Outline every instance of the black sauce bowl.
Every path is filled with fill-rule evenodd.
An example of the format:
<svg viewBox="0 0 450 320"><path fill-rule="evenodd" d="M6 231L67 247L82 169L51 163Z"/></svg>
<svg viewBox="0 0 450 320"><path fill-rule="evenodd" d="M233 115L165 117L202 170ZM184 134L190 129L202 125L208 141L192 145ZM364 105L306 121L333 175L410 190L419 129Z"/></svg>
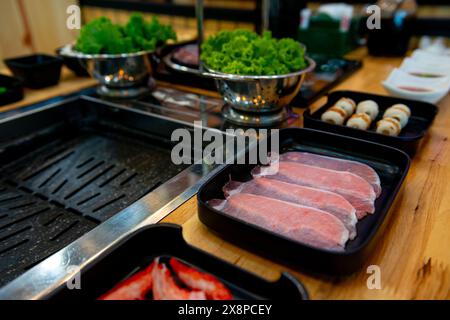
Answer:
<svg viewBox="0 0 450 320"><path fill-rule="evenodd" d="M5 88L5 92L0 92L0 106L12 103L23 99L24 94L23 91L23 87L22 83L19 79L5 75L0 74L0 88Z"/></svg>
<svg viewBox="0 0 450 320"><path fill-rule="evenodd" d="M63 61L61 58L54 56L43 54L35 54L26 56L4 60L4 62L14 75L16 77L23 81L25 87L36 89L52 86L59 83Z"/></svg>

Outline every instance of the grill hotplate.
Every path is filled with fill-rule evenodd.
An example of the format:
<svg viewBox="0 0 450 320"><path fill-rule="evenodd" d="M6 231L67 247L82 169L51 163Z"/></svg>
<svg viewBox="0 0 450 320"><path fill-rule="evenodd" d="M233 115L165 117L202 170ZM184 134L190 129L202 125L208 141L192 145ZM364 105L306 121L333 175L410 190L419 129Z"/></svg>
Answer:
<svg viewBox="0 0 450 320"><path fill-rule="evenodd" d="M60 112L46 111L34 123L36 130L22 134L19 130L24 129L24 122L8 128L3 125L0 161L0 287L5 284L108 219L185 169L184 165L177 166L172 163L170 156L172 145L166 137L156 135L146 130L145 117L137 114L128 119L113 111L78 103L66 108L60 108Z"/></svg>

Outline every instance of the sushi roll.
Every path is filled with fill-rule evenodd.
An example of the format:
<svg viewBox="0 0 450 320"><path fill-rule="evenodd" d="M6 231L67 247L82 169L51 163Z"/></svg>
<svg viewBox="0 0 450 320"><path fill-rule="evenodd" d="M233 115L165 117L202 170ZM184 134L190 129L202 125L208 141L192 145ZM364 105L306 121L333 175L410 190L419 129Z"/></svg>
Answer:
<svg viewBox="0 0 450 320"><path fill-rule="evenodd" d="M349 117L354 113L356 106L355 102L352 99L343 97L344 98L339 99L334 106L342 109L346 112L347 116L348 117Z"/></svg>
<svg viewBox="0 0 450 320"><path fill-rule="evenodd" d="M327 111L322 114L321 119L323 121L331 124L342 125L343 125L345 120L347 116L346 112L342 109L334 106L334 107L329 108Z"/></svg>
<svg viewBox="0 0 450 320"><path fill-rule="evenodd" d="M397 104L393 105L389 108L387 109L391 109L391 108L395 109L399 109L404 111L408 116L409 118L411 115L411 111L409 107L407 105L403 104Z"/></svg>
<svg viewBox="0 0 450 320"><path fill-rule="evenodd" d="M365 113L358 113L351 116L346 125L349 127L362 130L366 130L370 127L371 120L370 116Z"/></svg>
<svg viewBox="0 0 450 320"><path fill-rule="evenodd" d="M376 127L376 132L384 135L393 136L398 136L401 130L401 125L399 121L393 118L382 118L384 119L378 121Z"/></svg>
<svg viewBox="0 0 450 320"><path fill-rule="evenodd" d="M371 100L366 100L359 103L358 104L356 109L356 113L364 113L368 115L371 119L373 122L378 115L379 111L379 107L378 105L375 101Z"/></svg>
<svg viewBox="0 0 450 320"><path fill-rule="evenodd" d="M396 104L385 110L383 117L384 118L391 118L395 119L399 121L401 125L401 128L404 128L408 122L409 118L411 114L410 110L406 105L402 104Z"/></svg>

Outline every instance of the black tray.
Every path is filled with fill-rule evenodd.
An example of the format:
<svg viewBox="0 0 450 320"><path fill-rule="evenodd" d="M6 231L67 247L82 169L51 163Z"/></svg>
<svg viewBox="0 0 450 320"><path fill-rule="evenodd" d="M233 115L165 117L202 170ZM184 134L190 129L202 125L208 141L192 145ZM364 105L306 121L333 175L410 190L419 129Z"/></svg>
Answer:
<svg viewBox="0 0 450 320"><path fill-rule="evenodd" d="M12 103L23 99L23 95L24 96L22 83L19 79L12 77L4 75L0 75L0 87L5 87L8 91L4 93L0 93L0 106Z"/></svg>
<svg viewBox="0 0 450 320"><path fill-rule="evenodd" d="M82 288L78 290L70 290L64 285L46 297L50 299L96 299L140 268L148 266L158 256L170 256L175 257L217 277L226 284L236 299L268 299L301 300L308 299L308 295L303 285L289 273L283 273L277 282L269 282L259 277L187 244L182 235L182 227L171 224L159 224L146 227L135 232L124 239L104 253L97 259L81 270L81 278Z"/></svg>
<svg viewBox="0 0 450 320"><path fill-rule="evenodd" d="M62 59L65 66L73 72L79 77L88 77L90 76L86 69L82 64L80 59L75 57L70 57L63 55L61 55L62 48L55 49L55 53L59 56L58 57Z"/></svg>
<svg viewBox="0 0 450 320"><path fill-rule="evenodd" d="M16 58L6 59L4 62L14 75L16 77L23 81L25 87L36 89L44 88L58 84L60 77L63 60L59 57L43 54L35 54Z"/></svg>
<svg viewBox="0 0 450 320"><path fill-rule="evenodd" d="M436 106L429 103L372 94L360 92L348 91L334 91L328 95L328 100L326 104L312 114L310 109L304 112L304 127L326 131L375 142L398 148L406 152L413 157L421 140L431 125L438 111ZM322 114L338 101L342 97L347 97L352 99L357 103L364 100L373 100L378 103L380 110L378 117L373 121L369 130L365 131L347 127L344 125L335 125L327 123L321 120ZM388 107L400 103L406 104L411 110L411 116L407 125L402 130L399 136L395 137L387 136L376 133L374 128L377 121L381 119L384 112Z"/></svg>
<svg viewBox="0 0 450 320"><path fill-rule="evenodd" d="M323 96L334 87L345 80L362 67L363 63L359 60L350 60L339 57L335 57L317 54L311 54L310 56L317 64L316 69L311 73L307 73L299 93L293 100L291 104L296 107L305 108L318 99Z"/></svg>
<svg viewBox="0 0 450 320"><path fill-rule="evenodd" d="M222 188L231 176L234 180L247 181L251 178L250 170L256 165L227 165L207 181L200 189L198 195L198 207L200 220L206 225L227 239L239 245L293 266L315 273L338 274L348 274L358 269L366 260L367 255L373 251L374 237L381 234L380 230L386 219L389 210L409 170L410 158L402 151L383 145L309 129L289 128L280 131L280 149L282 153L289 151L305 151L363 162L374 168L380 177L382 190L381 194L375 203L375 213L366 217L357 223L358 237L348 242L344 252L336 252L319 249L293 241L253 225L241 221L214 209L206 203L213 198L224 199Z"/></svg>

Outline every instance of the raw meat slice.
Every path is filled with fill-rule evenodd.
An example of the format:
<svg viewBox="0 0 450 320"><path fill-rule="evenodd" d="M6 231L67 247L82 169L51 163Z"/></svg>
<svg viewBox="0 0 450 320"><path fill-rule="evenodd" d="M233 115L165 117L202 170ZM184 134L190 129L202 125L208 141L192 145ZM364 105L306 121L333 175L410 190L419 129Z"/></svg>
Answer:
<svg viewBox="0 0 450 320"><path fill-rule="evenodd" d="M368 213L373 213L375 209L374 206L374 201L376 197L375 193L371 185L366 181L360 177L349 172L338 171L286 161L281 161L264 167L255 167L252 171L253 177L264 177L279 180L290 183L317 188L337 193L341 195L349 201L356 210L356 214L359 220Z"/></svg>
<svg viewBox="0 0 450 320"><path fill-rule="evenodd" d="M110 291L99 298L99 300L144 300L145 296L152 288L153 281L152 280L152 273L154 266L154 262L151 265L142 271L140 271L118 285Z"/></svg>
<svg viewBox="0 0 450 320"><path fill-rule="evenodd" d="M328 212L340 219L349 231L349 238L353 240L356 235L356 228L357 218L355 214L356 210L344 197L336 193L318 189L297 185L263 177L259 177L244 183L234 181L230 181L224 186L223 190L226 197L240 192L264 196L315 208Z"/></svg>
<svg viewBox="0 0 450 320"><path fill-rule="evenodd" d="M162 263L156 263L154 268L152 272L153 278L153 298L156 300L206 300L206 296L204 292L196 290L197 291L192 291L188 289L181 288L175 281L172 276L169 269Z"/></svg>
<svg viewBox="0 0 450 320"><path fill-rule="evenodd" d="M183 283L190 288L200 290L206 293L208 299L217 300L232 300L233 296L226 286L224 285L212 275L202 272L201 272L194 268L192 268L177 260L178 259L171 258L169 263L172 269Z"/></svg>
<svg viewBox="0 0 450 320"><path fill-rule="evenodd" d="M374 169L367 165L359 162L320 155L304 152L288 152L280 155L280 161L290 161L324 168L339 171L345 171L353 173L359 176L371 184L378 198L381 192L380 180L378 175Z"/></svg>
<svg viewBox="0 0 450 320"><path fill-rule="evenodd" d="M194 66L198 66L199 64L199 54L198 45L196 44L190 44L177 48L173 54L173 58L179 62L183 64L191 65Z"/></svg>
<svg viewBox="0 0 450 320"><path fill-rule="evenodd" d="M345 244L348 239L348 231L341 221L334 216L324 211L283 201L262 196L243 193L238 193L230 196L225 200L212 199L208 202L212 207L229 215L291 239L319 248L338 251L343 251Z"/></svg>

